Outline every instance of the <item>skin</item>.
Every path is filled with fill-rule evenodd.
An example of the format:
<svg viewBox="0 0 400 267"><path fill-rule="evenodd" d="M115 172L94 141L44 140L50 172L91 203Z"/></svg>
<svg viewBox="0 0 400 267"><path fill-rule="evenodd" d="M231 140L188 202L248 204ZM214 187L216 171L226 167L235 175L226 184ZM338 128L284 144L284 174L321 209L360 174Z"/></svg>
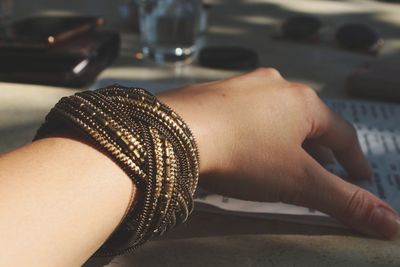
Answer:
<svg viewBox="0 0 400 267"><path fill-rule="evenodd" d="M193 85L159 95L159 99L170 106L185 119L192 130L199 146L200 158L200 185L211 191L247 200L270 201L279 201L311 207L331 215L357 231L380 237L394 238L398 235L399 223L398 216L390 206L364 190L345 181L324 169L317 160L336 158L354 179L368 179L371 173L367 162L363 156L353 127L328 109L311 89L303 85L286 81L274 69L261 69L222 81ZM84 137L66 131L38 141L4 155L0 157L0 266L80 266L93 254L118 226L131 202L136 196L136 188L125 174L113 161L86 142Z"/></svg>

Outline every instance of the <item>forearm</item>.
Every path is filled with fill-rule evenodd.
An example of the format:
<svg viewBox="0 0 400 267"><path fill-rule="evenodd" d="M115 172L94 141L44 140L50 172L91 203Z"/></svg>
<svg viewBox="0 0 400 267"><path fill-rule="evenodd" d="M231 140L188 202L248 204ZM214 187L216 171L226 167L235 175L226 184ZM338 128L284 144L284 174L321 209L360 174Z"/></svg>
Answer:
<svg viewBox="0 0 400 267"><path fill-rule="evenodd" d="M54 137L40 140L1 157L0 162L0 266L80 266L99 248L118 225L123 217L134 193L134 187L131 181L123 171L109 158L84 142L64 137Z"/></svg>

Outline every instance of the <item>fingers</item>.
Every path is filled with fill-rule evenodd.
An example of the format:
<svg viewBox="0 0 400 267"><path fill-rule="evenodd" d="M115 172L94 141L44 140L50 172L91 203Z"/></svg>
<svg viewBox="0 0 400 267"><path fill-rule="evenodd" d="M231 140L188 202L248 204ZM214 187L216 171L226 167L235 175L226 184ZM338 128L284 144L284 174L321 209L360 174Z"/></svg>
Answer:
<svg viewBox="0 0 400 267"><path fill-rule="evenodd" d="M300 179L301 183L301 187L297 186L296 188L300 188L296 198L293 200L294 204L305 206L319 210L337 219L352 228L361 232L380 237L390 238L394 238L399 235L400 223L400 219L396 213L390 206L367 191L345 181L327 171L306 153L304 151L305 171Z"/></svg>
<svg viewBox="0 0 400 267"><path fill-rule="evenodd" d="M326 164L333 163L335 162L335 158L331 150L314 142L310 140L306 140L303 144L303 149L304 149L317 161L322 165Z"/></svg>
<svg viewBox="0 0 400 267"><path fill-rule="evenodd" d="M338 162L343 166L350 176L355 179L369 179L372 174L371 167L364 156L357 137L357 134L353 126L331 110L320 100L318 99L315 104L315 108L312 113L313 119L313 128L310 132L308 138L312 138L316 142L331 149Z"/></svg>

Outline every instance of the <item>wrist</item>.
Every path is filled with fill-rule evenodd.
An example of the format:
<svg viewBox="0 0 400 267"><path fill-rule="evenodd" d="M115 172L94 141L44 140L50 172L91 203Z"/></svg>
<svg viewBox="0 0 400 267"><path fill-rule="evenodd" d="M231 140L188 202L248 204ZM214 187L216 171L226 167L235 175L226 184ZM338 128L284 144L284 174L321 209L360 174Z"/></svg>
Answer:
<svg viewBox="0 0 400 267"><path fill-rule="evenodd" d="M202 175L216 172L223 164L221 155L223 154L221 149L217 149L221 146L222 141L218 132L220 131L221 125L215 125L214 120L210 119L213 116L207 116L207 111L202 106L202 102L197 98L195 94L188 93L184 90L175 90L173 91L165 92L157 96L158 99L169 106L180 115L187 124L195 138L199 153L200 159L200 174Z"/></svg>

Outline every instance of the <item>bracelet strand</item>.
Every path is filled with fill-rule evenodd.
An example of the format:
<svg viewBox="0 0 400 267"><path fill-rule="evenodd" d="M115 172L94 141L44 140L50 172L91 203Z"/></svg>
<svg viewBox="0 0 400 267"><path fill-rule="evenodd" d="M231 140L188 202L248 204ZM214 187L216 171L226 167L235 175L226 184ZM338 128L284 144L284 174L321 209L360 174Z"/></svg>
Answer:
<svg viewBox="0 0 400 267"><path fill-rule="evenodd" d="M94 256L112 256L132 251L151 238L162 234L172 228L177 224L185 222L193 209L193 195L197 185L199 173L199 159L198 150L192 133L180 116L150 93L140 88L128 88L116 85L92 91L84 91L69 97L62 98L49 113L33 140L41 139L54 132L66 129L73 129L83 133L102 151L118 164L134 183L139 195L129 209L125 217L120 225L102 247L96 252Z"/></svg>

